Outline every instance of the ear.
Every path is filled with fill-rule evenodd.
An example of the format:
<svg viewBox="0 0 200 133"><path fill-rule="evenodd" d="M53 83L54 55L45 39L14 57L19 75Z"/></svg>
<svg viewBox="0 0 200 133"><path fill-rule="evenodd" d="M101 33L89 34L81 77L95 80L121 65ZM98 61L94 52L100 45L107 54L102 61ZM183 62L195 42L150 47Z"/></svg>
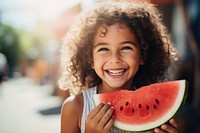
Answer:
<svg viewBox="0 0 200 133"><path fill-rule="evenodd" d="M143 58L141 56L140 61L140 65L144 65L145 63Z"/></svg>

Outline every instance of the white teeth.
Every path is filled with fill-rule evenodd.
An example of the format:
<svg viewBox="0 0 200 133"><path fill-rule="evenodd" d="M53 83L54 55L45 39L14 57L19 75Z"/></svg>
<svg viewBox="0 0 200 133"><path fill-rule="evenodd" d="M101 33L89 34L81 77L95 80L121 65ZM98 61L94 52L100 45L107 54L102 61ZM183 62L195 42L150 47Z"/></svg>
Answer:
<svg viewBox="0 0 200 133"><path fill-rule="evenodd" d="M124 70L108 70L109 74L112 75L119 75L123 74Z"/></svg>

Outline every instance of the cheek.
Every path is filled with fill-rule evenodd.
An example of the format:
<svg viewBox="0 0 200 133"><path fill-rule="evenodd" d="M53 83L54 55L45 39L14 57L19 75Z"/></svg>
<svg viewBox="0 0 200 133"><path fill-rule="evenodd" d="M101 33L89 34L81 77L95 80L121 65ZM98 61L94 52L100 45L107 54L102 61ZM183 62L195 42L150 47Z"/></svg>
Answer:
<svg viewBox="0 0 200 133"><path fill-rule="evenodd" d="M132 56L130 57L125 59L127 63L128 63L131 68L138 69L138 68L140 64L140 58L137 56Z"/></svg>
<svg viewBox="0 0 200 133"><path fill-rule="evenodd" d="M132 69L132 71L137 71L140 65L139 62L132 62L134 63L129 63L129 65Z"/></svg>
<svg viewBox="0 0 200 133"><path fill-rule="evenodd" d="M122 57L124 57L124 61L125 60L131 63L131 62L134 63L139 63L140 61L140 54L136 52L136 53L127 54Z"/></svg>
<svg viewBox="0 0 200 133"><path fill-rule="evenodd" d="M103 70L102 72L103 68L103 64L102 66L99 61L94 61L93 68L96 73L100 78L101 76L99 75L103 75L102 74Z"/></svg>
<svg viewBox="0 0 200 133"><path fill-rule="evenodd" d="M96 56L96 58L94 55L93 62L93 68L96 72L97 73L99 74L97 75L101 74L104 68L105 62L106 64L106 59L105 58L100 56Z"/></svg>
<svg viewBox="0 0 200 133"><path fill-rule="evenodd" d="M97 56L93 56L93 67L94 69L97 68L99 63L101 62L101 58L100 58Z"/></svg>
<svg viewBox="0 0 200 133"><path fill-rule="evenodd" d="M94 67L98 67L102 65L104 61L102 60L104 59L97 57L99 58L95 58L95 56L93 60L93 65Z"/></svg>

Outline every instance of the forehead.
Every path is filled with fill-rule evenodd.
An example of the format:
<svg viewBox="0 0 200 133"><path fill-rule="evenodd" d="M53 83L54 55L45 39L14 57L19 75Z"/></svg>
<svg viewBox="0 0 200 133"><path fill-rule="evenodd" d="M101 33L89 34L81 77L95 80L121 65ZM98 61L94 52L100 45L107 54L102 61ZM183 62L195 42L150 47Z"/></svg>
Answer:
<svg viewBox="0 0 200 133"><path fill-rule="evenodd" d="M125 30L132 31L129 29L130 28L125 25L125 24L117 22L118 23L110 24L112 25L103 24L98 27L96 33L97 33L101 32L99 33L105 32L109 32L111 30L119 31L123 29Z"/></svg>
<svg viewBox="0 0 200 133"><path fill-rule="evenodd" d="M118 41L132 41L137 43L137 39L134 33L133 33L129 27L122 23L115 23L111 25L109 25L103 24L97 28L96 35L95 33L94 40L93 39L94 43L94 44L99 42L99 41L116 43L114 42Z"/></svg>

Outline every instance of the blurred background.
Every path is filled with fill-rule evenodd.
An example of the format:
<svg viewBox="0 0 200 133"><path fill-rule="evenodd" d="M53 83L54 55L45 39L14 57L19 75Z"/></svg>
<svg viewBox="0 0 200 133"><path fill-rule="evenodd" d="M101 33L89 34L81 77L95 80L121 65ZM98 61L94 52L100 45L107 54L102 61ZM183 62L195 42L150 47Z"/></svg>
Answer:
<svg viewBox="0 0 200 133"><path fill-rule="evenodd" d="M64 37L69 27L83 10L90 8L96 3L100 2L102 0L0 0L0 133L30 133L34 132L41 133L55 133L60 131L60 111L63 100L70 95L67 90L65 91L58 88L57 84L59 64L59 59L58 51ZM157 4L163 16L164 22L173 38L173 41L179 52L181 57L181 65L178 67L175 79L186 79L188 82L188 97L185 105L182 111L179 113L178 118L181 124L182 128L181 132L190 133L200 133L200 81L199 83L200 75L200 0L151 0L151 2ZM136 0L129 0L130 2ZM142 1L146 0L138 0Z"/></svg>

